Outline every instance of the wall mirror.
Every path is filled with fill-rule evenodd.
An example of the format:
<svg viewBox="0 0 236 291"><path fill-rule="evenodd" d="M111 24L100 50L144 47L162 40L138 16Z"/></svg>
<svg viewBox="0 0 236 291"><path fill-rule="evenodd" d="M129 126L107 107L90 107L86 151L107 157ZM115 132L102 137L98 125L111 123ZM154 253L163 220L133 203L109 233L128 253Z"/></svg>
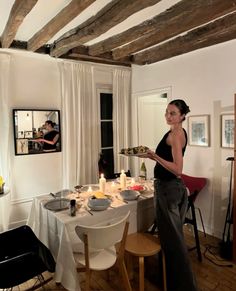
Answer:
<svg viewBox="0 0 236 291"><path fill-rule="evenodd" d="M13 109L14 140L15 146L15 154L18 155L41 154L43 153L60 152L61 150L60 120L60 110L51 110L39 109L35 110L29 109Z"/></svg>

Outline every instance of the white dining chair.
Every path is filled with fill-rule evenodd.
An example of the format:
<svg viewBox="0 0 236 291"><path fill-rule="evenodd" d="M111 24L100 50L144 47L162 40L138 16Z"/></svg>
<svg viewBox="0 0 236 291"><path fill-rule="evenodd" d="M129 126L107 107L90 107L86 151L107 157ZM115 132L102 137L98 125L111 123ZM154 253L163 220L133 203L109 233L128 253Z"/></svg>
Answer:
<svg viewBox="0 0 236 291"><path fill-rule="evenodd" d="M77 225L75 228L76 233L84 245L84 253L74 253L74 257L77 264L77 272L85 272L86 276L86 291L90 290L91 270L97 271L106 270L117 264L123 281L125 290L130 291L132 290L130 284L124 260L124 256L126 239L128 231L129 224L128 219L130 214L130 210L125 216L120 217L119 216L115 222L113 217L112 222L107 221L102 225L97 226L93 226ZM118 244L118 250L116 247Z"/></svg>

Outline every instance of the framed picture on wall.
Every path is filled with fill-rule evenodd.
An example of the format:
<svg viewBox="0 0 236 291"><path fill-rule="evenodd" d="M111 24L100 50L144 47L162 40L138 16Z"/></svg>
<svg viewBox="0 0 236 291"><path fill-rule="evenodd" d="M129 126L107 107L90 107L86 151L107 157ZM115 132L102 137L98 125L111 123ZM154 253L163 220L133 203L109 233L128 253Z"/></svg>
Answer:
<svg viewBox="0 0 236 291"><path fill-rule="evenodd" d="M208 115L197 115L195 116L189 116L188 119L188 139L189 145L196 146L209 147L210 145L210 129L209 125L210 121L210 116Z"/></svg>
<svg viewBox="0 0 236 291"><path fill-rule="evenodd" d="M234 123L235 125L234 118L234 114L222 114L221 117L221 146L224 148L234 148Z"/></svg>
<svg viewBox="0 0 236 291"><path fill-rule="evenodd" d="M28 139L17 139L17 154L28 154Z"/></svg>

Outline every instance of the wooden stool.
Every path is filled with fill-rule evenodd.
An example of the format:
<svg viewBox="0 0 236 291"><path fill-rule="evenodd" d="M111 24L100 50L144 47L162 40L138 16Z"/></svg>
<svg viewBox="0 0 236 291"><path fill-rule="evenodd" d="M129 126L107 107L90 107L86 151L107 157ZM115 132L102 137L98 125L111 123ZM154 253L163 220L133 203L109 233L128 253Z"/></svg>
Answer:
<svg viewBox="0 0 236 291"><path fill-rule="evenodd" d="M160 242L158 238L148 233L134 233L127 236L125 250L128 254L135 256L139 258L139 289L140 291L144 291L144 257L146 257L154 255L160 252L161 251L161 247ZM165 262L164 253L162 257L163 263L163 275L164 291L167 291L166 282Z"/></svg>

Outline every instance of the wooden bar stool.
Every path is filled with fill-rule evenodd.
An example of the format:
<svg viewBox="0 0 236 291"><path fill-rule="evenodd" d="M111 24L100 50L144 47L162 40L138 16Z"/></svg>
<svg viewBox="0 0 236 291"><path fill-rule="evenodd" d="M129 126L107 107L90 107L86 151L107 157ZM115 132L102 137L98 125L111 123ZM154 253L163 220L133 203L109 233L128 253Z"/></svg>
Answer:
<svg viewBox="0 0 236 291"><path fill-rule="evenodd" d="M144 291L144 257L146 257L154 255L160 252L161 251L161 247L160 243L159 238L156 237L148 233L135 233L128 235L126 241L125 251L130 255L138 257L139 261L139 289L140 291ZM167 290L166 283L165 258L163 253L162 260L163 258L163 277L164 291L165 291Z"/></svg>

